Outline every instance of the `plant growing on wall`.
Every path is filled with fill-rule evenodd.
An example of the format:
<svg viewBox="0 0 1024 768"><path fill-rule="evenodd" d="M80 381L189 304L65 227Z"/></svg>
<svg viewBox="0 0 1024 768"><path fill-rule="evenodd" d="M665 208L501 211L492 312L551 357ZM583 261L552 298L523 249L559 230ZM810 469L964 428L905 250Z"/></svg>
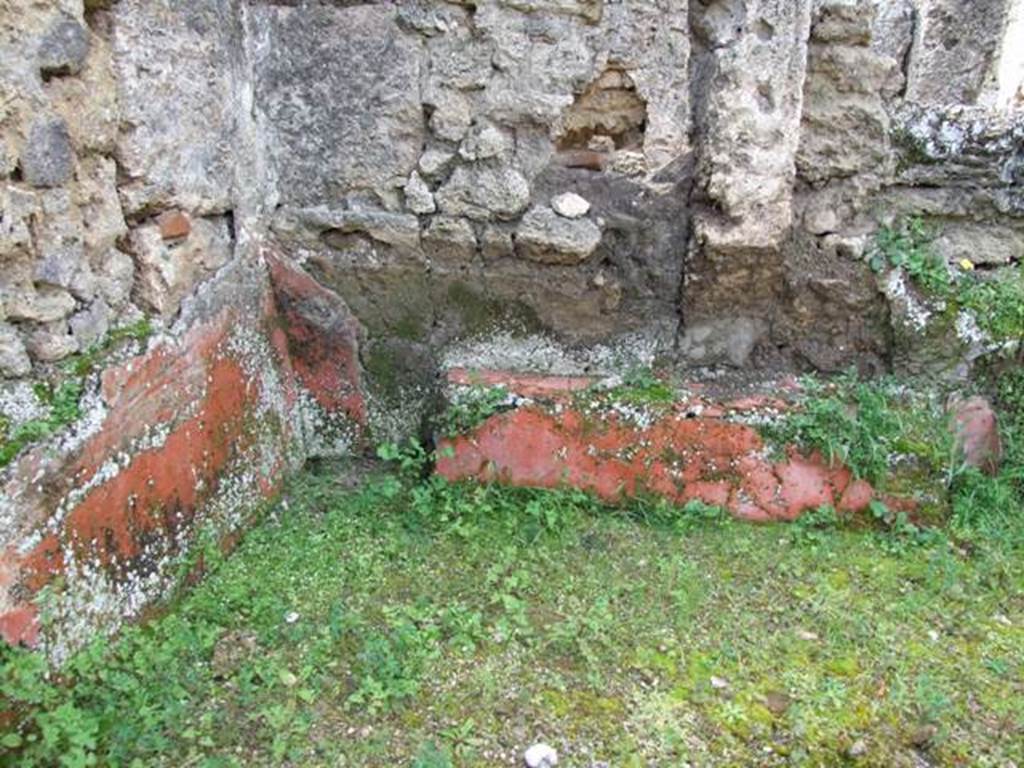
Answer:
<svg viewBox="0 0 1024 768"><path fill-rule="evenodd" d="M949 293L952 280L949 270L941 257L931 247L933 238L921 218L910 218L889 227L882 227L876 235L874 244L869 256L869 264L876 273L889 269L901 269L927 294L941 298Z"/></svg>

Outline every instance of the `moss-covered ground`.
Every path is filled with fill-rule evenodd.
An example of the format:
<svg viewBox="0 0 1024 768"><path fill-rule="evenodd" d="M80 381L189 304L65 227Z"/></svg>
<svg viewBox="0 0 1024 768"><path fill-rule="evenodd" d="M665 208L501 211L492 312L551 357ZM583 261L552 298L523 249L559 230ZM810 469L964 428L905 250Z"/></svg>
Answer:
<svg viewBox="0 0 1024 768"><path fill-rule="evenodd" d="M1000 539L966 545L953 536L914 537L812 515L803 525L760 526L731 522L710 509L637 503L626 509L609 509L578 493L464 487L373 473L351 489L341 466L314 468L293 481L281 501L228 559L206 551L207 577L165 615L84 651L55 678L45 679L37 656L5 651L1 689L10 707L0 760L15 765L206 766L482 766L519 764L524 748L541 739L557 747L563 766L935 765L1004 766L1024 764L1024 560L1018 547Z"/></svg>

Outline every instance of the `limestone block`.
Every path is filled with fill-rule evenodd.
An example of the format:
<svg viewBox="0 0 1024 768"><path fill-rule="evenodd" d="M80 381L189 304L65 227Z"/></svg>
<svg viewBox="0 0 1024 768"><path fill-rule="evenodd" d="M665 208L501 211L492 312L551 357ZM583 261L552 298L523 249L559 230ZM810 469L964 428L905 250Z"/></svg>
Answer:
<svg viewBox="0 0 1024 768"><path fill-rule="evenodd" d="M755 247L777 246L788 230L792 219L792 186L803 101L811 5L810 0L791 2L756 0L746 3L747 32L717 53L716 69L708 94L705 145L700 172L706 192L725 216L702 223L707 245L713 248L719 243L732 248L745 244Z"/></svg>
<svg viewBox="0 0 1024 768"><path fill-rule="evenodd" d="M911 53L906 98L923 106L969 105L976 103L986 83L986 79L994 76L995 58L1001 47L1010 0L929 0L920 13L918 40Z"/></svg>
<svg viewBox="0 0 1024 768"><path fill-rule="evenodd" d="M993 222L978 223L953 220L942 226L942 231L933 244L934 251L942 256L948 264L954 265L966 259L976 265L1001 266L1024 260L1024 224L1015 227Z"/></svg>
<svg viewBox="0 0 1024 768"><path fill-rule="evenodd" d="M837 44L811 46L804 100L803 123L796 163L800 176L814 182L866 173L884 177L894 170L889 147L890 120L883 97L897 80L897 66L891 59L876 54L869 47Z"/></svg>
<svg viewBox="0 0 1024 768"><path fill-rule="evenodd" d="M239 130L243 108L236 83L242 72L242 30L237 5L229 0L191 0L186 4L173 0L123 0L113 5L113 65L118 87L121 129L117 138L117 155L126 181L120 189L126 214L136 214L148 208L174 206L206 213L226 211L232 207L237 149L240 145Z"/></svg>
<svg viewBox="0 0 1024 768"><path fill-rule="evenodd" d="M278 180L278 190L283 204L306 206L333 202L351 189L366 189L386 196L388 190L400 190L416 166L424 144L424 117L418 87L425 54L420 43L397 27L394 8L382 5L363 5L342 8L322 6L293 8L271 5L253 7L251 28L258 39L254 44L257 103L267 122L271 156Z"/></svg>

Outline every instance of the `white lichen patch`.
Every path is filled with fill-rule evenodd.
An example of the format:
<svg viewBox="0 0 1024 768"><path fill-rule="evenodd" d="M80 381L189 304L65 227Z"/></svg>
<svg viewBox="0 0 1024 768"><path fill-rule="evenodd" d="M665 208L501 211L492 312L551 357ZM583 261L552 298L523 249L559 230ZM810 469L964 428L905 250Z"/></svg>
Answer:
<svg viewBox="0 0 1024 768"><path fill-rule="evenodd" d="M424 385L403 387L401 400L379 396L370 391L366 399L369 430L378 443L402 442L415 432L424 414L430 411L436 394L434 390Z"/></svg>
<svg viewBox="0 0 1024 768"><path fill-rule="evenodd" d="M960 310L957 315L954 327L958 338L966 347L973 348L991 345L991 340L985 332L981 329L973 312L966 310Z"/></svg>
<svg viewBox="0 0 1024 768"><path fill-rule="evenodd" d="M24 380L0 382L0 417L7 421L10 428L15 428L29 421L45 417L48 411L44 404L38 398L31 383Z"/></svg>
<svg viewBox="0 0 1024 768"><path fill-rule="evenodd" d="M909 286L908 279L902 270L891 270L883 280L883 289L892 309L894 321L917 332L924 332L932 318L934 313L928 306L915 297Z"/></svg>
<svg viewBox="0 0 1024 768"><path fill-rule="evenodd" d="M323 408L311 393L302 389L291 413L289 423L295 427L307 457L343 457L351 454L359 434L359 428L346 413L330 412Z"/></svg>
<svg viewBox="0 0 1024 768"><path fill-rule="evenodd" d="M517 335L506 330L498 330L488 335L457 343L446 350L442 360L442 368L490 369L524 371L541 371L546 374L568 376L613 374L627 369L651 367L659 353L665 351L665 340L636 334L622 337L613 343L574 348L565 345L544 334Z"/></svg>

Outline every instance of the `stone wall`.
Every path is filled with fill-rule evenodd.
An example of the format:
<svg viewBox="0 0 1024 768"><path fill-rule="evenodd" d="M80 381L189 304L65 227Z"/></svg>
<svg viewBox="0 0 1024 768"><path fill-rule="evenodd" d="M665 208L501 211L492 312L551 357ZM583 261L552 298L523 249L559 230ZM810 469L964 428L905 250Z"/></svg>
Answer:
<svg viewBox="0 0 1024 768"><path fill-rule="evenodd" d="M149 316L157 332L143 347L128 348L86 382L82 421L30 448L0 472L0 626L8 640L33 639L40 631L35 597L46 585L64 584L50 623L53 648L71 647L93 627L111 627L168 591L174 569L202 529L228 538L243 525L238 511L274 489L282 473L311 455L336 453L415 431L437 402L437 372L455 364L579 374L660 360L681 367L922 372L961 377L990 346L970 317L929 301L893 272L874 273L866 258L878 227L909 217L922 217L951 268L964 258L993 271L1016 268L1024 251L1024 125L1014 33L1023 14L1016 0L330 0L0 0L0 352L0 417L12 426L33 416L35 384L59 381L66 362L103 344L112 329Z"/></svg>
<svg viewBox="0 0 1024 768"><path fill-rule="evenodd" d="M271 200L262 159L265 148L255 121L244 7L230 2L36 3L0 3L0 50L4 63L0 105L0 428L12 431L46 417L46 407L33 392L41 385L56 385L73 375L67 365L94 358L102 364L85 378L79 419L0 467L0 634L9 641L43 645L55 659L172 593L198 539L232 543L263 498L275 492L282 477L309 456L362 451L365 417L357 350L361 329L338 296L315 283L298 268L275 259L264 237L264 206ZM155 331L151 338L103 351L109 331L149 316Z"/></svg>

